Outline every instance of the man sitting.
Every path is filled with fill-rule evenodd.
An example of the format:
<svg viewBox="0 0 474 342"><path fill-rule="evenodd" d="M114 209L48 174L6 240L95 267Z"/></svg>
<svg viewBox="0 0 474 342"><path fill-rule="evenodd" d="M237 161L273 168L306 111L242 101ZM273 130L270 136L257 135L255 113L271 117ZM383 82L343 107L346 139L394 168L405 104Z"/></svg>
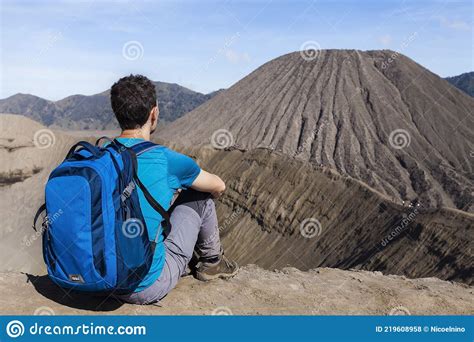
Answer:
<svg viewBox="0 0 474 342"><path fill-rule="evenodd" d="M204 281L219 278L227 278L236 274L238 267L236 263L228 260L224 255L221 247L215 206L212 197L217 198L225 191L225 184L218 176L201 169L193 159L162 146L159 146L138 156L138 177L157 201L166 209L171 211L170 217L172 228L168 235L159 234L152 265L147 275L133 293L119 296L125 301L137 304L149 304L160 300L174 288L180 277L186 273L186 268L194 254L198 257L195 273L197 278ZM146 77L139 75L131 75L120 79L111 88L111 105L122 130L117 140L126 146L130 146L148 140L157 127L159 112L154 84ZM162 217L153 209L139 189L139 199L149 236L154 237L161 226ZM179 192L179 196L171 207L174 195Z"/></svg>

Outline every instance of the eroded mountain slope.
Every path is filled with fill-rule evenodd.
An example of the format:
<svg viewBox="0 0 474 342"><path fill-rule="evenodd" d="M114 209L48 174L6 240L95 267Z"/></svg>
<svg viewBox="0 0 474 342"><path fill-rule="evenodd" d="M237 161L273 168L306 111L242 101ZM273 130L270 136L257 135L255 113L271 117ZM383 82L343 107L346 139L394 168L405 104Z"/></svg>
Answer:
<svg viewBox="0 0 474 342"><path fill-rule="evenodd" d="M226 129L232 137L227 140L244 149L266 147L280 151L287 155L329 167L362 181L398 202L417 199L426 207L448 206L471 212L473 203L472 186L473 181L474 121L474 100L439 77L403 55L390 51L325 50L316 52L316 58L309 60L297 52L285 55L268 62L219 95L173 123L160 133L163 140L179 142L186 145L209 144L217 129Z"/></svg>
<svg viewBox="0 0 474 342"><path fill-rule="evenodd" d="M383 195L371 189L364 184L347 176L341 176L329 168L315 166L266 149L259 149L245 152L237 151L216 151L210 148L184 148L184 152L196 157L204 167L222 176L226 181L227 189L224 197L218 201L218 211L223 239L228 254L243 264L254 263L268 269L292 266L305 270L317 267L357 268L380 271L386 274L402 274L413 278L430 276L472 284L474 280L472 262L472 242L474 238L474 215L451 209L441 209L435 210L418 206L411 207L395 204Z"/></svg>

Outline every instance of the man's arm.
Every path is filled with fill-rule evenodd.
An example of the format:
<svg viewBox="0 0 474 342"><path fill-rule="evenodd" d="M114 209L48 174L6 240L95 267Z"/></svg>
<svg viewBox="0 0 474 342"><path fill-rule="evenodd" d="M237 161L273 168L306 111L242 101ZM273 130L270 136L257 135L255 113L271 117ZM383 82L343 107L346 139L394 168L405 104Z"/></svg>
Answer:
<svg viewBox="0 0 474 342"><path fill-rule="evenodd" d="M225 190L225 184L221 178L204 170L201 170L197 178L192 182L191 188L198 191L211 193L215 198L219 197Z"/></svg>

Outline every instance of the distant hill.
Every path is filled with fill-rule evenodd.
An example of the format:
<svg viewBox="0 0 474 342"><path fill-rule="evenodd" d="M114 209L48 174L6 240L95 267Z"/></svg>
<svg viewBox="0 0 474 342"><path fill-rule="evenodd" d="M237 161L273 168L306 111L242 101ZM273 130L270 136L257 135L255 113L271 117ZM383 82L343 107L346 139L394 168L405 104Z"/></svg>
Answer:
<svg viewBox="0 0 474 342"><path fill-rule="evenodd" d="M455 76L444 78L453 85L466 93L471 96L474 97L474 72L467 72L469 73L464 73L457 76Z"/></svg>
<svg viewBox="0 0 474 342"><path fill-rule="evenodd" d="M48 126L77 130L88 129L113 129L118 127L110 105L110 90L93 95L73 95L57 101L51 101L32 95L19 93L5 99L0 100L0 113L22 114ZM209 94L204 94L196 92L176 84L154 81L159 102L161 123L171 122L197 107L221 91L216 91Z"/></svg>

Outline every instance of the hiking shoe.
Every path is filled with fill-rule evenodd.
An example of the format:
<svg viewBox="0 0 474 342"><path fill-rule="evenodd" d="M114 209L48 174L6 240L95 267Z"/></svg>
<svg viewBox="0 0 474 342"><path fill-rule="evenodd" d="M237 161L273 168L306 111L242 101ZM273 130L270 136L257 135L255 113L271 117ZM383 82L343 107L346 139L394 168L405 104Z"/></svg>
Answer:
<svg viewBox="0 0 474 342"><path fill-rule="evenodd" d="M232 277L238 272L239 268L237 263L228 259L222 254L217 262L212 263L210 262L200 261L196 268L196 278L202 281L207 281L219 278L222 279L227 279Z"/></svg>
<svg viewBox="0 0 474 342"><path fill-rule="evenodd" d="M194 250L193 253L193 255L186 268L184 276L188 276L192 275L195 276L197 266L200 262L200 257L198 252L196 251L198 250Z"/></svg>

